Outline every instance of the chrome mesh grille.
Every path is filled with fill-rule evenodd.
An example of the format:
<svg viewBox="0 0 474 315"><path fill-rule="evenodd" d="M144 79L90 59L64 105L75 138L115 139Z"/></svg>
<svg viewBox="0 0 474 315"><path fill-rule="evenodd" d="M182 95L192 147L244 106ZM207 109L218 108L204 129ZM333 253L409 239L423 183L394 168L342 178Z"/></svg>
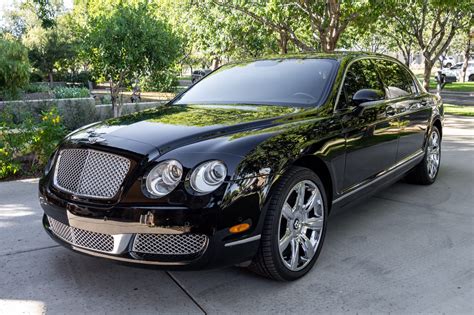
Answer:
<svg viewBox="0 0 474 315"><path fill-rule="evenodd" d="M54 177L54 185L58 188L65 191L82 196L97 198L109 199L116 195L130 167L130 159L113 154L86 149L65 149L60 152L56 166Z"/></svg>
<svg viewBox="0 0 474 315"><path fill-rule="evenodd" d="M186 255L199 253L204 250L207 242L207 236L200 234L137 234L133 243L132 251L140 253L163 255Z"/></svg>
<svg viewBox="0 0 474 315"><path fill-rule="evenodd" d="M50 224L51 231L57 236L67 242L80 247L97 251L106 252L112 252L114 247L114 240L112 235L88 231L72 227L62 223L48 216L48 220Z"/></svg>

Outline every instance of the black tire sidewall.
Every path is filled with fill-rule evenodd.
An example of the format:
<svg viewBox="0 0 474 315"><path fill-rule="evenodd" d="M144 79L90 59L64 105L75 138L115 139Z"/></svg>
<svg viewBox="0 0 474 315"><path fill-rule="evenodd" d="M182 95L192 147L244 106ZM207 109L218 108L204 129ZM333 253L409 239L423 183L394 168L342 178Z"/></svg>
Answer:
<svg viewBox="0 0 474 315"><path fill-rule="evenodd" d="M312 268L319 256L323 245L327 227L328 209L328 205L326 193L323 183L315 173L306 168L299 167L296 173L291 172L291 178L288 178L281 184L285 187L282 187L278 196L275 195L271 198L277 198L276 207L275 209L269 209L269 211L275 211L272 222L267 222L272 225L271 242L271 251L273 260L280 276L285 280L294 280L299 278L306 274ZM297 183L304 180L310 180L316 184L322 196L324 207L324 218L322 234L316 252L311 261L306 267L298 271L292 271L287 268L282 261L279 251L279 225L283 204L291 188Z"/></svg>

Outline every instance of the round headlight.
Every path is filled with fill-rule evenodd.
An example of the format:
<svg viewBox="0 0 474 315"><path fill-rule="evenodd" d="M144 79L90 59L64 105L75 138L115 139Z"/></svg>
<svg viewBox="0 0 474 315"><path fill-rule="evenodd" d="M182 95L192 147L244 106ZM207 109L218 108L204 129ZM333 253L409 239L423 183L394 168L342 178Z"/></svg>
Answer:
<svg viewBox="0 0 474 315"><path fill-rule="evenodd" d="M190 184L191 188L200 193L208 193L213 191L219 187L225 180L227 173L226 165L219 161L215 160L206 162L198 166L192 173L190 177Z"/></svg>
<svg viewBox="0 0 474 315"><path fill-rule="evenodd" d="M160 163L153 168L149 173L146 178L146 187L149 193L155 196L161 197L166 195L176 188L180 181L183 173L182 166L178 161L174 160L169 160Z"/></svg>

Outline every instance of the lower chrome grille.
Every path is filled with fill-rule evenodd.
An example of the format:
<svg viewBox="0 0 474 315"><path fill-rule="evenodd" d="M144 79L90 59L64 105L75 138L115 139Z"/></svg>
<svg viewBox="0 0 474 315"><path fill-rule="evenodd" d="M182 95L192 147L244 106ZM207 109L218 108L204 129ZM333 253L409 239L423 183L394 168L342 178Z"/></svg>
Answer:
<svg viewBox="0 0 474 315"><path fill-rule="evenodd" d="M48 216L48 220L50 224L51 231L57 236L67 242L77 246L96 251L105 252L112 252L114 248L114 240L112 235L100 233L93 232L75 228L62 223Z"/></svg>
<svg viewBox="0 0 474 315"><path fill-rule="evenodd" d="M207 243L207 236L200 234L137 234L133 242L132 251L139 253L162 255L187 255L199 253L203 251Z"/></svg>
<svg viewBox="0 0 474 315"><path fill-rule="evenodd" d="M54 176L54 185L61 190L81 196L106 199L110 199L116 195L120 188L124 179L130 168L130 160L124 157L109 153L88 149L65 149L60 152L56 164Z"/></svg>

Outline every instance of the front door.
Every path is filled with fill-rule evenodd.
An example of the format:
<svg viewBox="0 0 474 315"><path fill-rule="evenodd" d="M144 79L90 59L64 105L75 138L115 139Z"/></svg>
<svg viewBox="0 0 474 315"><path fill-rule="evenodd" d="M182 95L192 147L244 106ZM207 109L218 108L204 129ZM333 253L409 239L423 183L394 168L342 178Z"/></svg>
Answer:
<svg viewBox="0 0 474 315"><path fill-rule="evenodd" d="M344 177L344 192L366 181L395 164L397 152L399 125L397 120L394 116L395 112L388 100L382 100L375 102L369 107L361 111L352 100L355 93L362 89L372 89L384 91L382 82L374 64L370 59L362 59L351 64L346 74L336 110L342 122L346 140L346 159Z"/></svg>

